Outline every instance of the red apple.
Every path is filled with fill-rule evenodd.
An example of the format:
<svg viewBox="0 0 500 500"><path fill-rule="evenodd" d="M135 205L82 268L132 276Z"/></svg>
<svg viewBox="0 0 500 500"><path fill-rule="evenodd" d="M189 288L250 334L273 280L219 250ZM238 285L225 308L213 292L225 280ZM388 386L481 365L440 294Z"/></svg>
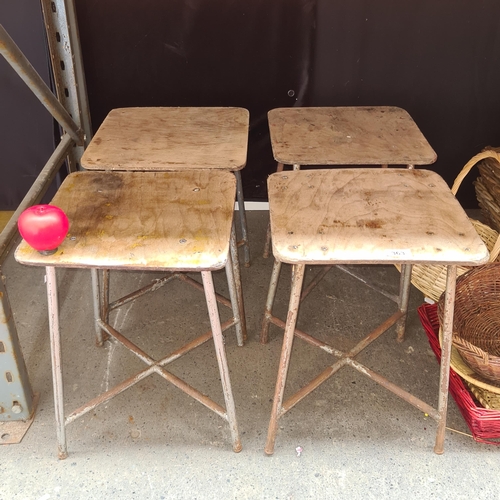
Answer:
<svg viewBox="0 0 500 500"><path fill-rule="evenodd" d="M25 210L18 218L18 226L20 234L27 243L35 249L41 252L48 252L53 251L57 248L67 235L69 228L69 222L65 212L56 206L50 205L35 205Z"/></svg>

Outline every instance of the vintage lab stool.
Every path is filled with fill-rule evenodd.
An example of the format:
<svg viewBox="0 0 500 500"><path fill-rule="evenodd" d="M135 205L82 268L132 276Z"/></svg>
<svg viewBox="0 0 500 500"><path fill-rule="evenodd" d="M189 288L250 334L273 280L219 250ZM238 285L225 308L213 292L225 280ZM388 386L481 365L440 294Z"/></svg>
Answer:
<svg viewBox="0 0 500 500"><path fill-rule="evenodd" d="M277 171L283 171L285 165L292 165L295 171L302 166L377 166L388 167L389 165L413 167L417 165L431 165L436 159L436 154L427 141L409 114L401 108L385 106L363 107L313 107L279 108L269 111L268 118L273 155L277 163ZM270 247L270 229L269 226L263 256L268 258Z"/></svg>
<svg viewBox="0 0 500 500"><path fill-rule="evenodd" d="M273 323L285 330L276 386L265 451L271 455L274 450L278 420L295 405L344 366L352 367L434 418L438 424L434 451L439 454L443 452L446 419L456 271L456 265L474 266L488 261L488 251L445 182L437 174L427 170L351 168L288 171L272 174L268 180L273 251L276 261L292 264L292 285L286 323L271 314L277 285L277 275L273 272L263 324L262 341L267 341L269 324ZM403 264L397 311L349 351L342 352L296 328L305 265L336 265L337 264ZM399 339L403 338L407 313L412 264L444 264L448 266L438 404L437 410L354 359L358 354L392 326L396 325ZM284 392L293 342L295 336L339 359L284 402Z"/></svg>
<svg viewBox="0 0 500 500"><path fill-rule="evenodd" d="M236 244L232 225L236 187L235 177L231 173L218 170L190 170L182 172L81 172L70 174L64 181L51 203L66 211L70 224L70 232L54 254L42 255L23 241L15 252L15 258L22 264L46 267L51 351L59 458L66 458L67 450L65 426L155 372L229 422L234 452L239 452L241 448L222 332L232 326L237 326L238 345L243 345L241 325L245 322L237 303L234 270L238 265ZM62 366L56 272L57 267L72 268L108 269L155 271L170 271L170 279L182 272L201 272L203 285L192 279L191 284L204 290L212 329L162 359L155 360L110 325L103 311L107 309L107 296L93 279L94 290L95 320L98 328L127 348L147 365L144 369L67 415L64 410ZM225 402L224 408L167 370L166 366L212 338L214 342ZM215 293L211 272L226 267L231 302ZM216 301L233 308L233 317L221 325ZM139 296L140 291L118 301L122 305Z"/></svg>
<svg viewBox="0 0 500 500"><path fill-rule="evenodd" d="M246 166L249 118L249 113L246 109L234 107L132 107L112 109L104 120L81 158L81 163L84 168L90 170L145 171L181 171L193 169L224 170L233 172L237 180L237 197L242 237L238 244L244 247L244 264L249 267L250 261L248 236L241 177L241 170Z"/></svg>

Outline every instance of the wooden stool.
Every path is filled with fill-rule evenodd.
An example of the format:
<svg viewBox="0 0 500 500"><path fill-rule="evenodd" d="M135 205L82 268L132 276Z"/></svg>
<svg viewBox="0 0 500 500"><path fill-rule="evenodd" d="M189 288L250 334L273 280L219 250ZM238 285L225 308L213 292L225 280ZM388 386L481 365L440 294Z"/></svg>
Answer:
<svg viewBox="0 0 500 500"><path fill-rule="evenodd" d="M66 458L67 452L65 426L153 373L157 373L226 420L230 427L234 451L239 452L241 448L222 332L233 325L237 327L238 344L243 345L241 326L245 321L238 306L234 269L238 266L236 246L232 227L236 181L232 173L216 170L192 170L183 172L81 172L68 175L51 202L65 211L70 221L70 232L54 255L44 255L34 250L23 240L15 254L17 261L24 264L46 267L52 363L59 457ZM56 267L73 268L90 268L94 274L99 268L133 270L170 270L169 279L179 276L186 281L183 272L201 272L203 285L193 280L187 281L204 290L212 329L170 355L156 361L111 326L107 317L110 307L98 281L94 280L95 321L98 327L144 361L146 368L65 416L63 398L61 347L56 276ZM166 365L207 341L213 337L226 406L225 409L165 369ZM215 294L211 272L224 267L227 273L231 302ZM217 305L218 300L233 309L233 317L221 326ZM140 295L140 291L114 303L115 308Z"/></svg>
<svg viewBox="0 0 500 500"><path fill-rule="evenodd" d="M90 170L147 171L180 171L192 169L227 170L233 172L237 180L237 197L241 227L242 239L238 244L244 246L244 264L249 267L250 261L248 236L241 176L240 172L246 164L248 136L249 114L246 109L229 107L133 107L113 109L104 120L83 155L81 161L83 167Z"/></svg>
<svg viewBox="0 0 500 500"><path fill-rule="evenodd" d="M434 452L442 454L446 420L456 269L457 265L478 265L487 262L488 251L445 182L435 173L425 170L352 168L343 169L296 171L276 173L268 178L273 251L276 261L268 296L261 338L266 343L270 322L285 330L271 417L265 451L271 455L274 450L278 419L306 396L344 366L352 367L434 418L438 423ZM363 340L347 352L342 352L296 328L305 265L333 265L342 263L355 264L404 264L402 273L397 311ZM434 408L355 360L356 355L393 325L397 325L399 339L403 337L408 305L411 271L411 264L447 264L448 268L438 408ZM283 403L284 392L294 336L319 348L339 359ZM281 262L293 264L292 286L286 323L271 314L276 290Z"/></svg>
<svg viewBox="0 0 500 500"><path fill-rule="evenodd" d="M284 165L293 165L294 171L303 166L340 166L344 165L373 166L405 165L409 168L433 163L436 159L435 153L409 114L401 108L384 106L375 107L324 107L280 108L271 110L268 114L271 142L274 158L278 162L277 171L283 171ZM264 256L268 258L270 247L270 230L268 227Z"/></svg>

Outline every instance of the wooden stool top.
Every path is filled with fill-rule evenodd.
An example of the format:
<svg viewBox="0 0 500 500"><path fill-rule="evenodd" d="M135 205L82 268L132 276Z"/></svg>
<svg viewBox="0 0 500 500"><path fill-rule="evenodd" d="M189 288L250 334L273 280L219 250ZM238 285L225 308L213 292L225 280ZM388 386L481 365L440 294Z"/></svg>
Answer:
<svg viewBox="0 0 500 500"><path fill-rule="evenodd" d="M324 107L280 108L269 111L268 115L272 147L275 160L284 164L319 165L421 165L433 163L436 159L436 154L408 113L401 108L382 106L380 107Z"/></svg>
<svg viewBox="0 0 500 500"><path fill-rule="evenodd" d="M248 134L249 114L247 110L242 108L220 107L139 107L113 109L104 120L83 155L81 161L83 168L94 170L133 170L131 171L197 169L227 169L233 171L242 169L246 165Z"/></svg>
<svg viewBox="0 0 500 500"><path fill-rule="evenodd" d="M80 172L69 175L64 181L51 203L66 211L70 224L69 233L54 255L43 256L23 241L16 250L15 257L21 264L72 267L122 268L150 270L168 269L186 271L196 271L222 268L227 262L236 188L236 181L233 173L221 171L192 170L183 172Z"/></svg>
<svg viewBox="0 0 500 500"><path fill-rule="evenodd" d="M315 264L350 263L431 263L473 265L485 263L488 259L488 250L473 227L464 211L442 178L429 170L350 168L290 171L272 174L268 181L273 250L274 256L281 262Z"/></svg>

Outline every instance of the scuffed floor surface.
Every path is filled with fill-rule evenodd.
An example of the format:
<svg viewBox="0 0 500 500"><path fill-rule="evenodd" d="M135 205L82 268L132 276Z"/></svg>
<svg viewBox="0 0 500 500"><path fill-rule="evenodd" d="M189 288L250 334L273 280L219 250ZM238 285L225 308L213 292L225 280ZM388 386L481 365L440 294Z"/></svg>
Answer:
<svg viewBox="0 0 500 500"><path fill-rule="evenodd" d="M11 256L3 269L33 390L41 395L34 422L21 444L0 447L0 500L104 499L363 499L409 498L500 499L500 451L497 447L479 444L463 434L447 430L444 456L433 454L436 422L347 366L282 418L274 456L268 457L263 453L283 334L272 326L268 345L260 345L258 336L273 260L261 258L268 213L248 212L252 254L252 267L242 270L249 339L244 348L237 347L233 329L226 332L226 347L243 447L241 454L232 453L227 423L155 374L67 427L70 457L63 461L57 460L51 380L44 270L19 266ZM114 343L99 349L94 345L89 271L67 270L59 273L66 402L68 412L141 368L141 362ZM209 326L203 294L177 282L122 308L112 316L112 324L154 357L165 355ZM353 345L393 310L393 303L337 269L333 269L303 304L298 326L342 349ZM430 403L437 404L438 367L416 313L423 296L413 288L405 343L397 344L392 329L360 355L360 360ZM222 404L222 397L213 347L210 342L170 366L172 371ZM329 364L331 357L296 340L291 363L287 393L298 388ZM112 273L112 294L117 297L144 285L158 273ZM361 271L396 293L400 274L391 266L362 267ZM290 270L284 266L275 311L284 318L287 304ZM469 431L453 400L450 401L448 426L466 435ZM224 273L217 273L218 290L226 294Z"/></svg>

